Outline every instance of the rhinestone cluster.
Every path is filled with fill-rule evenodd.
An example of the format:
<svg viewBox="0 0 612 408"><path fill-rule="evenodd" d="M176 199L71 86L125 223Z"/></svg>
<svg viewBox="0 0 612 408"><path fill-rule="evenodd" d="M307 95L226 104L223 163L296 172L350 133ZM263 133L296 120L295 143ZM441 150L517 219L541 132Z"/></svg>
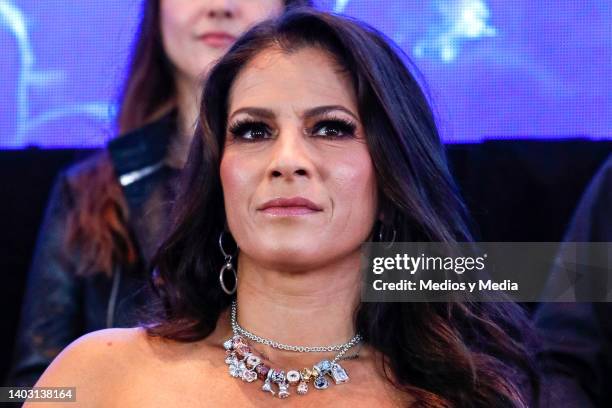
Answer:
<svg viewBox="0 0 612 408"><path fill-rule="evenodd" d="M330 383L328 377L332 379L336 385L348 382L349 378L346 372L336 361L354 344L349 345L337 356L332 361L322 360L311 368L304 368L300 370L290 370L286 372L280 369L270 367L263 363L261 358L254 354L242 335L235 335L230 339L225 341L223 345L226 351L226 357L225 361L228 366L229 374L246 382L253 382L258 379L263 381L262 390L282 399L289 397L291 387L295 387L297 395L304 395L308 392L311 381L315 388L320 390L328 388Z"/></svg>

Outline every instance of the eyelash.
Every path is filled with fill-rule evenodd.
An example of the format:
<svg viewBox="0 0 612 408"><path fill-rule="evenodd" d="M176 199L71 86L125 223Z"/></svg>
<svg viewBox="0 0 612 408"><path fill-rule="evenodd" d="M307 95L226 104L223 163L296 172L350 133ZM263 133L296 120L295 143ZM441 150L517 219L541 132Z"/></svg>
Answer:
<svg viewBox="0 0 612 408"><path fill-rule="evenodd" d="M323 120L319 121L313 128L309 129L313 134L315 129L318 131L326 127L331 127L335 128L341 132L344 136L331 135L333 136L320 136L329 139L335 139L350 138L355 137L355 133L357 126L353 121L348 120L341 118L330 118Z"/></svg>
<svg viewBox="0 0 612 408"><path fill-rule="evenodd" d="M245 135L248 131L258 130L260 131L262 130L268 134L271 133L271 129L263 122L249 119L242 119L233 123L228 129L234 139L237 139L243 141L250 141L250 142L259 140L263 139L261 137L255 138L246 138Z"/></svg>
<svg viewBox="0 0 612 408"><path fill-rule="evenodd" d="M261 121L246 119L242 119L235 122L227 128L233 139L246 142L254 142L267 139L272 132L268 125ZM320 121L313 127L306 130L313 135L325 128L333 128L343 135L319 135L319 137L332 140L336 139L351 138L355 137L355 133L357 126L354 122L342 118L332 117ZM252 137L248 138L244 136L249 130L252 134L255 131L264 132L268 137Z"/></svg>

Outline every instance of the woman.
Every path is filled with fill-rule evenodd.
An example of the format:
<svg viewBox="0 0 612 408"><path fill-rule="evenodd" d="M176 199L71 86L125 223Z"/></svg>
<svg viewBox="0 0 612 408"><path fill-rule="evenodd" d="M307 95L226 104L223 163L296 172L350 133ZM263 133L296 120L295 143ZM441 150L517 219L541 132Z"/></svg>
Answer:
<svg viewBox="0 0 612 408"><path fill-rule="evenodd" d="M530 389L536 382L524 331L527 322L514 304L398 303L360 303L360 247L366 240L396 236L396 240L468 241L462 206L448 171L433 117L421 89L394 48L380 34L354 21L310 10L295 10L273 21L259 24L240 38L210 73L203 95L200 122L191 148L175 226L156 257L161 302L159 314L145 328L105 330L82 338L66 349L44 374L37 386L75 386L82 405L161 406L274 406L288 396L294 405L327 406L529 407ZM239 249L233 252L231 237ZM129 387L120 378L130 378Z"/></svg>
<svg viewBox="0 0 612 408"><path fill-rule="evenodd" d="M31 269L17 341L16 358L8 380L9 385L31 386L61 349L82 334L107 327L129 327L137 324L137 308L148 299L143 289L151 256L167 223L170 203L174 198L174 187L177 175L184 162L196 119L201 77L243 31L266 17L279 14L285 7L310 3L303 0L248 0L236 1L146 0L143 4L143 14L120 104L118 127L123 136L112 141L103 152L61 174L55 184Z"/></svg>

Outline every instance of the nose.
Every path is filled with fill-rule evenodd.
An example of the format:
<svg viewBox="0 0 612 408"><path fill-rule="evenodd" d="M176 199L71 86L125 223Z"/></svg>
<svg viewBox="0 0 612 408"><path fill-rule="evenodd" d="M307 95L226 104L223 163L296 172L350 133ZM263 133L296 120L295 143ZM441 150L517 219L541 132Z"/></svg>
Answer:
<svg viewBox="0 0 612 408"><path fill-rule="evenodd" d="M218 18L222 19L225 18L230 19L235 17L237 12L236 0L208 0L205 2L207 9L207 14L209 18Z"/></svg>
<svg viewBox="0 0 612 408"><path fill-rule="evenodd" d="M314 171L313 159L307 145L307 143L302 136L297 131L290 134L279 134L276 140L268 170L269 179L282 179L288 181L292 181L298 179L308 179L313 175Z"/></svg>

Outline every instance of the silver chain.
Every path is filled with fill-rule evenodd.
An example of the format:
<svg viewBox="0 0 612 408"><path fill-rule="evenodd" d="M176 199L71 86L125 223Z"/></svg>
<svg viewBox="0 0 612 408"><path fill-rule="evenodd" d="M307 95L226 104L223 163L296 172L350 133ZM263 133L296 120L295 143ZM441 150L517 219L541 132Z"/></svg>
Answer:
<svg viewBox="0 0 612 408"><path fill-rule="evenodd" d="M350 342L346 344L344 348L335 356L331 362L332 365L338 362L347 351L361 340L361 337L357 334Z"/></svg>
<svg viewBox="0 0 612 408"><path fill-rule="evenodd" d="M337 362L350 348L361 341L362 337L358 333L348 342L343 344L327 346L300 346L288 345L271 340L263 338L252 333L241 327L237 322L237 304L235 300L232 302L231 313L231 322L232 328L235 334L240 334L249 339L258 343L266 345L270 347L287 351L300 352L328 352L339 351L340 353L336 356L332 362L333 363Z"/></svg>

